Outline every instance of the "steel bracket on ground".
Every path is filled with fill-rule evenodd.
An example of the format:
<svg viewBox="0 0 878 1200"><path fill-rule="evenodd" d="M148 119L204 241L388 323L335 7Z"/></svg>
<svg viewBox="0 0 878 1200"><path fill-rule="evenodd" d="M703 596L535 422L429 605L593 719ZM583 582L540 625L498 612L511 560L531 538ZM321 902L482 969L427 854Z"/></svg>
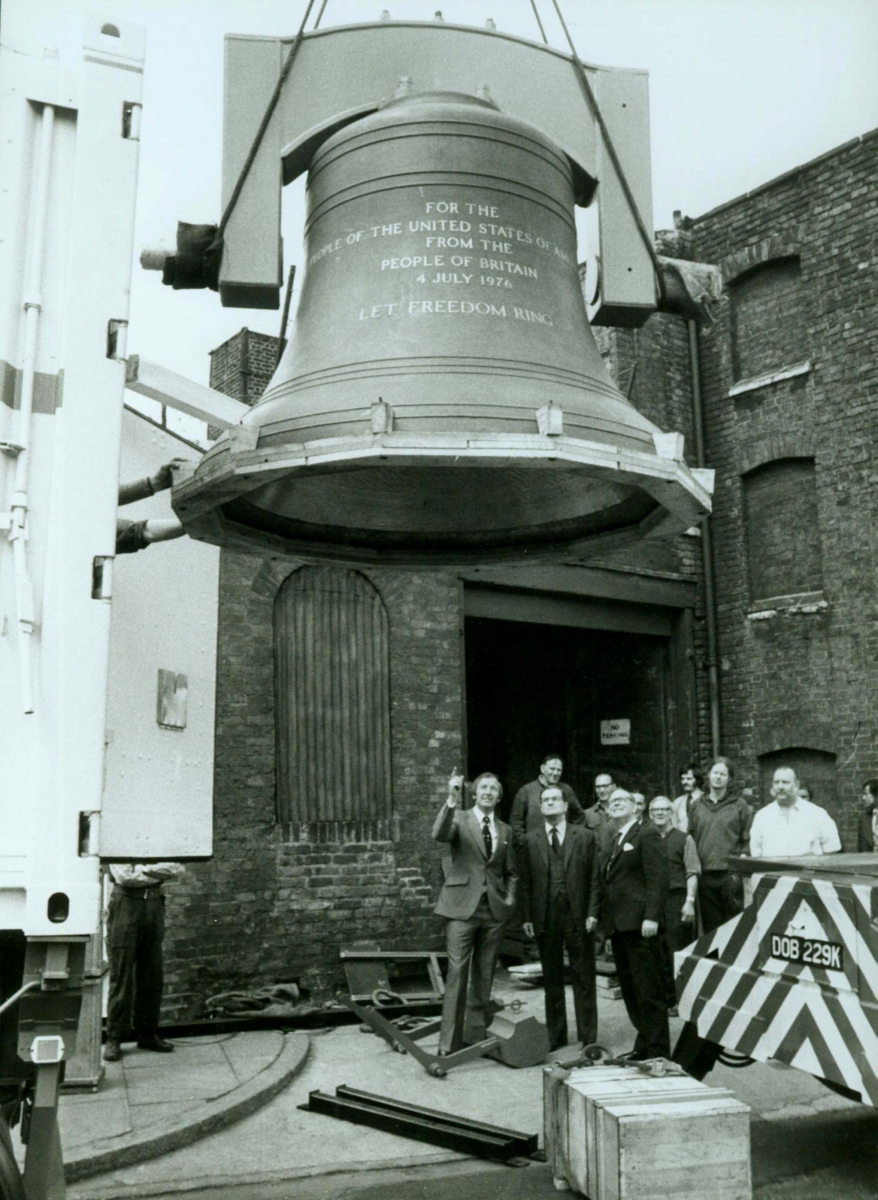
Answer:
<svg viewBox="0 0 878 1200"><path fill-rule="evenodd" d="M396 1050L410 1055L418 1061L429 1074L437 1078L444 1078L449 1070L466 1062L482 1057L499 1046L502 1039L498 1037L489 1037L480 1042L445 1055L430 1053L417 1045L417 1041L437 1032L441 1023L438 1019L428 1023L416 1030L405 1033L393 1022L374 1009L362 1006L348 996L342 1000L357 1016Z"/></svg>

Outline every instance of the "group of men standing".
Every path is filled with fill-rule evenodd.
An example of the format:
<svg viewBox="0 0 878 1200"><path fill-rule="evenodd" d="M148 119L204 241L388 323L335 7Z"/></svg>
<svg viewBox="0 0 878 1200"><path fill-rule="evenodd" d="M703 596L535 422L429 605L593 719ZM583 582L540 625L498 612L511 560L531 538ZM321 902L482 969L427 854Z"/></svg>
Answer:
<svg viewBox="0 0 878 1200"><path fill-rule="evenodd" d="M742 910L744 885L728 859L747 854L766 857L836 852L840 847L836 827L825 810L799 796L800 783L792 767L777 768L772 786L772 802L757 813L734 786L734 765L722 756L713 761L705 779L693 763L681 770L682 793L676 800L656 795L646 811L642 796L619 786L607 771L595 779L596 804L585 810L562 777L563 759L551 753L542 761L539 777L516 793L508 827L495 816L503 786L494 774L480 775L473 787L475 808L462 810L463 777L455 774L433 829L434 838L451 846L437 912L446 918L449 961L439 1053L450 1053L460 1039L472 1043L486 1037L492 979L506 923L518 912L526 938L536 940L543 972L546 1023L552 1050L568 1044L564 951L569 963L578 1040L585 1046L597 1040L596 951L608 938L624 1002L637 1037L627 1057L636 1061L670 1054L669 1010L674 1011L673 955L697 936L696 904L702 932L710 932Z"/></svg>
<svg viewBox="0 0 878 1200"><path fill-rule="evenodd" d="M487 1030L491 984L504 926L516 911L520 913L525 935L536 940L543 970L547 1027L552 1050L568 1043L563 955L566 948L572 982L578 1040L587 1045L597 1038L595 932L612 938L615 963L626 1006L638 1035L630 1057L640 1059L670 1054L667 1005L663 985L659 936L669 889L669 859L658 827L640 820L634 795L599 775L597 806L584 811L571 789L560 781L564 763L558 754L544 757L539 779L523 787L514 800L510 828L494 816L503 792L494 775L481 775L473 785L474 808L462 810L463 777L455 774L449 782L448 796L434 823L433 838L451 846L436 912L447 919L448 968L439 1053L450 1054L461 1031L467 1043L483 1039Z"/></svg>

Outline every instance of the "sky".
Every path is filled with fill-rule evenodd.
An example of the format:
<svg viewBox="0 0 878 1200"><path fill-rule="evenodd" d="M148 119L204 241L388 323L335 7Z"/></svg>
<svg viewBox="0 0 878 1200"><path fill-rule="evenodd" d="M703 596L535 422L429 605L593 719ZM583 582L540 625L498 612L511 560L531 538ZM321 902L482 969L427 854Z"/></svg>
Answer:
<svg viewBox="0 0 878 1200"><path fill-rule="evenodd" d="M561 0L561 7L581 59L594 63L649 71L654 215L655 228L671 228L674 209L695 217L878 125L878 2L874 0ZM4 6L25 5L31 17L38 9L48 28L80 9L110 19L135 21L147 27L147 48L129 350L206 384L210 351L244 326L274 335L280 331L280 312L222 308L215 292L174 292L136 262L141 247L158 243L173 246L177 220L212 223L220 217L223 34L227 32L290 36L299 28L306 0L104 0L4 0ZM431 20L438 7L448 21L480 26L491 16L499 31L541 41L530 0L328 0L320 27L376 20L386 6L394 19ZM303 180L284 190L285 275L291 262L302 263ZM550 44L566 51L566 42L550 0L536 0Z"/></svg>

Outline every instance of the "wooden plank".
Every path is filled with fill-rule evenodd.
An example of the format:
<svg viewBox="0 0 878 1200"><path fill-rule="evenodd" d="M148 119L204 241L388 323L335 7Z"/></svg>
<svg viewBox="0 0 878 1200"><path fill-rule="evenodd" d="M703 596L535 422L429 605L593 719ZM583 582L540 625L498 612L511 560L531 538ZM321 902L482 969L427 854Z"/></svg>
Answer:
<svg viewBox="0 0 878 1200"><path fill-rule="evenodd" d="M567 1088L567 1136L563 1144L566 1167L565 1175L572 1186L586 1195L590 1195L587 1185L590 1151L586 1136L587 1124L586 1099L583 1093L575 1089Z"/></svg>
<svg viewBox="0 0 878 1200"><path fill-rule="evenodd" d="M574 1187L588 1195L586 1184L589 1158L594 1155L594 1146L588 1144L587 1096L591 1090L603 1087L615 1087L632 1076L632 1069L626 1067L612 1066L608 1067L581 1068L571 1073L563 1090L567 1102L561 1101L566 1111L566 1119L560 1148L566 1168L563 1174Z"/></svg>
<svg viewBox="0 0 878 1200"><path fill-rule="evenodd" d="M546 1159L554 1180L565 1179L564 1162L561 1144L561 1132L562 1106L564 1095L563 1085L568 1075L568 1071L561 1067L554 1065L543 1069L543 1108L544 1148Z"/></svg>
<svg viewBox="0 0 878 1200"><path fill-rule="evenodd" d="M559 1173L573 1183L574 1176L570 1166L571 1145L575 1148L575 1153L582 1157L581 1172L584 1176L584 1158L585 1151L584 1143L580 1152L578 1148L580 1130L584 1129L584 1102L580 1105L575 1087L580 1080L587 1079L601 1080L613 1077L617 1077L626 1072L627 1068L613 1067L576 1068L569 1073L558 1095L558 1125L557 1156L564 1169ZM576 1114L571 1118L570 1110L571 1102L576 1110Z"/></svg>
<svg viewBox="0 0 878 1200"><path fill-rule="evenodd" d="M391 818L388 617L379 594L362 574L339 568L305 566L288 577L275 600L274 649L277 711L279 805L284 818L305 823L323 821L381 820Z"/></svg>

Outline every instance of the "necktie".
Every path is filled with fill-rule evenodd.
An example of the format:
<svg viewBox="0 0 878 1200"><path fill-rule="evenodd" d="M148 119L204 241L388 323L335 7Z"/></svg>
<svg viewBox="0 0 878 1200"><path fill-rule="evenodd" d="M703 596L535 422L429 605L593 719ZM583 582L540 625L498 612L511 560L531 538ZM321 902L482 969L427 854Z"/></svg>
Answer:
<svg viewBox="0 0 878 1200"><path fill-rule="evenodd" d="M485 816L482 823L482 831L487 857L491 857L493 848L489 817Z"/></svg>
<svg viewBox="0 0 878 1200"><path fill-rule="evenodd" d="M561 848L558 831L556 827L552 827L550 838L553 852L556 856L560 856Z"/></svg>

